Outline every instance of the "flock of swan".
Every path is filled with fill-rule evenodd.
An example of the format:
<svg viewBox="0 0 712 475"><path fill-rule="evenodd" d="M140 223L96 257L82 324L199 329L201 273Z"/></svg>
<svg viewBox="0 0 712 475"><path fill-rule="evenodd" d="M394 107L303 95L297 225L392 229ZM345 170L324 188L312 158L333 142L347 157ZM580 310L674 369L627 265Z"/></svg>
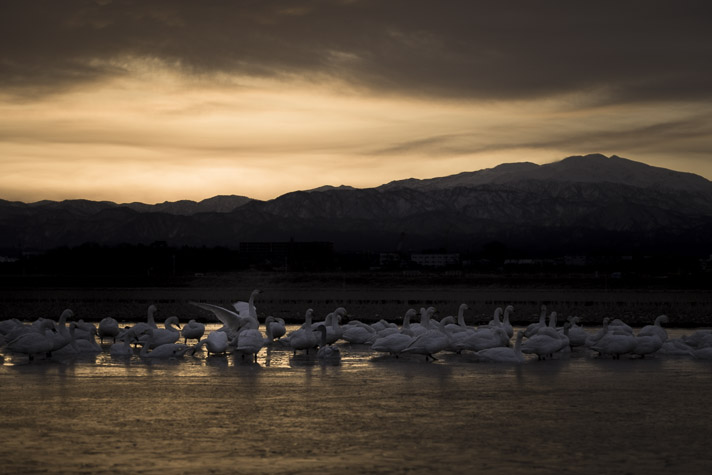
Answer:
<svg viewBox="0 0 712 475"><path fill-rule="evenodd" d="M168 317L160 329L155 322L156 305L149 305L146 321L122 329L114 318L103 318L97 326L82 320L67 322L75 316L71 309L64 310L57 321L41 318L31 323L24 323L15 319L0 321L0 350L7 354L28 356L29 361L50 357L104 352L104 339L112 341L108 351L113 358L130 357L136 355L143 359L181 358L205 351L208 355L235 354L257 361L257 354L263 347L275 345L297 353L313 354L320 361L338 363L342 356L337 341L364 346L375 353L392 355L394 359L407 354L420 355L427 361L437 359L436 354L443 352L474 354L480 361L520 364L529 356L542 360L563 357L579 349L589 351L591 355L615 359L635 357L644 358L656 353L712 360L712 330L698 330L691 335L671 339L662 324L668 322L668 316L662 315L636 332L620 319L604 318L602 328L594 333L584 330L577 317L569 317L563 326L557 326L557 314L542 306L539 321L515 332L510 322L513 307L497 308L491 321L478 327L466 326L464 313L469 307L464 303L460 305L457 316L448 316L439 321L434 318L436 311L434 307L407 310L401 326L384 320L368 324L353 319L342 325L347 313L344 307L338 307L322 321L314 322L312 308L306 311L304 324L288 334L284 320L268 316L262 326L259 322L254 300L262 291L254 290L247 302L239 301L230 309L207 303L191 302L195 306L211 313L222 323L222 327L205 335L205 325L192 319L181 328L178 317ZM418 315L418 322L411 322Z"/></svg>

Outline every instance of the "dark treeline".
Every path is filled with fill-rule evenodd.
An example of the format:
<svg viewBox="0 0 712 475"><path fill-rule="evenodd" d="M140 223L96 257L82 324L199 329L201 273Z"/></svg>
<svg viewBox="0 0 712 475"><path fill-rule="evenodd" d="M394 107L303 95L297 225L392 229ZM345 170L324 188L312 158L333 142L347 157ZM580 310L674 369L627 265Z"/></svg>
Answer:
<svg viewBox="0 0 712 475"><path fill-rule="evenodd" d="M652 283L679 287L702 288L712 283L712 262L709 256L686 256L670 254L644 255L618 255L612 253L572 256L533 256L517 252L498 242L489 243L474 252L449 254L446 249L427 249L418 254L453 257L441 267L431 267L417 262L410 253L337 252L330 243L251 243L236 249L221 247L173 247L163 241L147 245L126 244L111 246L88 243L75 247L61 247L42 252L5 252L0 262L0 275L6 283L22 280L16 277L46 276L50 281L61 279L60 283L86 285L189 285L192 280L208 274L254 270L277 273L355 272L376 277L380 272L422 279L424 275L456 282L464 275L486 275L501 280L517 281L526 285L539 283L543 280L585 280L587 285L648 285Z"/></svg>

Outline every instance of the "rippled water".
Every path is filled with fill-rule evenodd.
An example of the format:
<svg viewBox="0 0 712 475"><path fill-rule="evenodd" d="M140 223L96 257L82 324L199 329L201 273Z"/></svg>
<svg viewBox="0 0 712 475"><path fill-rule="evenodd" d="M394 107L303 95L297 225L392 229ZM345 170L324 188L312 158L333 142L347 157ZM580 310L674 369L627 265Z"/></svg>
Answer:
<svg viewBox="0 0 712 475"><path fill-rule="evenodd" d="M0 457L3 473L592 473L709 473L712 463L708 442L712 433L712 363L662 356L651 359L600 360L580 351L561 361L530 360L520 366L477 363L472 356L440 354L437 362L426 363L421 357L394 358L374 355L366 347L341 346L343 358L339 365L320 365L313 356L293 355L288 349L263 349L256 364L236 357L189 357L173 361L114 360L106 353L87 359L28 363L6 356L0 371Z"/></svg>

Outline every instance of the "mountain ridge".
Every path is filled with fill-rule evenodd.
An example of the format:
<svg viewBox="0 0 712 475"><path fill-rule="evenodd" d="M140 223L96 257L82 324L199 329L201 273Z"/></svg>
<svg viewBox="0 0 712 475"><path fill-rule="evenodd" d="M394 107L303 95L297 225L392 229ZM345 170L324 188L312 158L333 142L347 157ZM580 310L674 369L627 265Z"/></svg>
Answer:
<svg viewBox="0 0 712 475"><path fill-rule="evenodd" d="M0 249L46 249L92 242L109 245L162 241L179 246L222 246L235 248L245 241L331 241L338 250L384 251L396 248L405 235L409 249L446 248L453 250L477 249L489 242L499 242L518 249L540 252L592 252L609 247L617 252L712 252L712 182L697 175L658 168L615 156L592 155L571 157L542 166L527 162L504 164L494 168L423 180L402 180L371 188L323 186L312 190L290 192L265 202L235 195L210 198L197 203L187 200L150 205L74 200L26 204L0 200Z"/></svg>

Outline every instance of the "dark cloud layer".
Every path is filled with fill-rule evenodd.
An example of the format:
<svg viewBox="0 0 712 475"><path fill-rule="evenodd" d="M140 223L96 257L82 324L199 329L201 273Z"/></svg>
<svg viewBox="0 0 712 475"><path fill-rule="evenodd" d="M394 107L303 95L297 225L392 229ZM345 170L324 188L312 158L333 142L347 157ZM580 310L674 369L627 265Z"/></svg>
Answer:
<svg viewBox="0 0 712 475"><path fill-rule="evenodd" d="M712 37L709 33L712 3L705 1L504 1L370 1L178 1L0 0L0 89L20 95L55 92L126 73L121 62L128 58L159 59L190 75L209 75L215 72L263 77L297 77L313 80L339 80L353 87L384 93L474 99L531 98L578 91L601 94L601 100L708 100L712 92Z"/></svg>

